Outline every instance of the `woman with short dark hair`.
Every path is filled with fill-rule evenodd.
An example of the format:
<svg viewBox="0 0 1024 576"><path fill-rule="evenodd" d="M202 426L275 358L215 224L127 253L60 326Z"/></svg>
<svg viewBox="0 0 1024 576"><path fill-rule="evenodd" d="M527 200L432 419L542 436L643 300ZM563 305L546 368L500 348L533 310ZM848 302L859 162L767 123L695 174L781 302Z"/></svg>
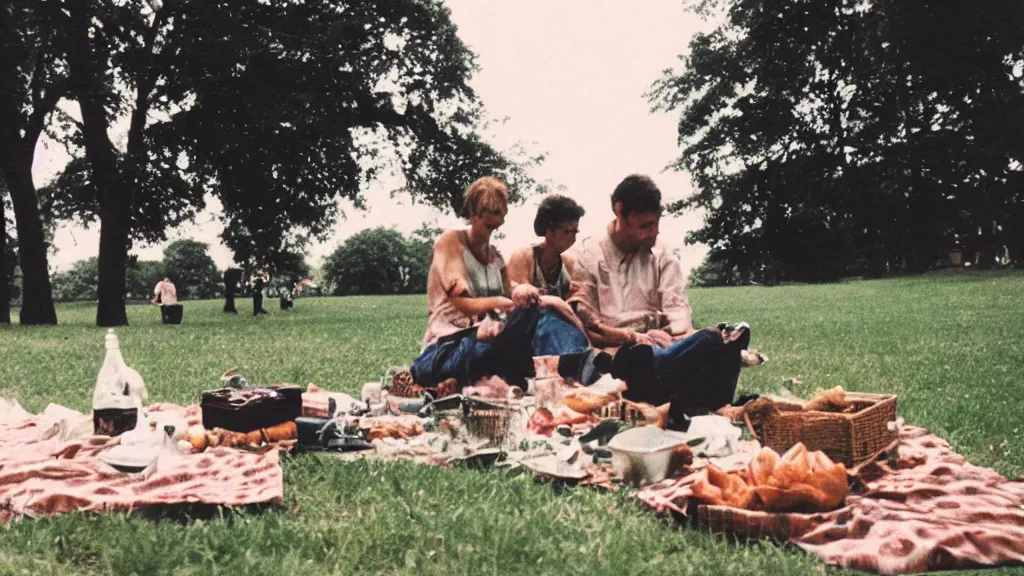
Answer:
<svg viewBox="0 0 1024 576"><path fill-rule="evenodd" d="M543 199L538 208L534 223L534 232L543 238L540 242L520 249L511 256L508 265L508 273L514 300L534 301L540 308L536 330L535 341L545 348L562 350L558 368L561 375L589 384L610 369L610 357L592 348L588 339L577 335L586 333L581 321L566 301L575 289L571 280L575 262L565 253L575 243L579 228L579 221L586 211L571 198L560 195L550 195Z"/></svg>
<svg viewBox="0 0 1024 576"><path fill-rule="evenodd" d="M584 209L572 199L561 195L549 195L539 205L534 222L534 230L537 236L544 237L539 243L525 247L515 252L508 261L509 276L513 289L520 285L531 286L537 289L537 294L555 296L564 301L570 296L573 261L565 252L575 243L579 228L579 220L585 213ZM575 320L575 315L565 306L571 316L570 320Z"/></svg>

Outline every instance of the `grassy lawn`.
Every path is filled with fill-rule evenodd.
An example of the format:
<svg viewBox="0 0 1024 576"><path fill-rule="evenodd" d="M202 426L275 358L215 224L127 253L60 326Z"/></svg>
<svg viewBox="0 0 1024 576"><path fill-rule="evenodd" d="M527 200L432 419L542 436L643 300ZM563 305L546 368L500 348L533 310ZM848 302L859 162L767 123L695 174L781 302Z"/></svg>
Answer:
<svg viewBox="0 0 1024 576"><path fill-rule="evenodd" d="M561 489L521 476L400 464L340 463L328 456L285 457L285 507L260 511L226 512L201 520L116 515L88 516L76 514L0 527L0 573L278 574L429 573L460 574L805 574L831 571L800 551L760 542L742 543L670 525L622 495L588 489ZM779 392L782 386L803 397L838 384L855 391L898 393L900 412L907 422L933 429L974 462L1013 477L1024 474L1021 409L1024 390L1024 329L1024 274L950 272L919 277L811 286L694 289L690 293L697 326L742 319L752 324L754 345L771 359L765 367L743 372L741 392ZM364 381L379 379L388 365L409 363L417 354L426 319L426 297L297 299L294 311L283 313L275 308L258 318L222 314L220 301L187 302L183 326L161 326L156 307L135 305L128 310L131 326L118 330L126 362L144 375L152 400L194 404L225 369L236 367L254 382L315 383L328 389L357 393ZM94 326L94 304L69 304L58 307L61 326L0 328L0 395L18 399L29 411L39 411L52 401L86 411L103 353L103 330Z"/></svg>

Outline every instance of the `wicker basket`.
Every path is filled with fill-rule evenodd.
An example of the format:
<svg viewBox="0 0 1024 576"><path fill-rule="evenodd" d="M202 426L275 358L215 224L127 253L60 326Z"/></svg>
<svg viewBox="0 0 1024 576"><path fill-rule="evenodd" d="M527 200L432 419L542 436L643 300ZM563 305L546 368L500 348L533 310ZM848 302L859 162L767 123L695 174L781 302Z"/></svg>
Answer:
<svg viewBox="0 0 1024 576"><path fill-rule="evenodd" d="M831 512L812 514L788 513L775 513L747 510L726 506L697 504L695 511L691 509L691 517L697 525L713 532L724 533L756 539L768 538L783 543L794 537L805 534L824 523L849 520L850 513L848 509Z"/></svg>
<svg viewBox="0 0 1024 576"><path fill-rule="evenodd" d="M813 411L785 410L774 414L753 428L751 432L766 446L781 454L800 441L810 450L820 450L835 462L841 462L850 467L869 459L888 446L896 439L897 431L889 429L888 423L896 420L897 397L893 395L846 393L846 399L853 402L858 409L852 413L837 413Z"/></svg>
<svg viewBox="0 0 1024 576"><path fill-rule="evenodd" d="M466 430L473 436L488 440L493 444L500 444L505 437L510 416L510 410L502 409L476 409L469 412L465 417Z"/></svg>
<svg viewBox="0 0 1024 576"><path fill-rule="evenodd" d="M493 406L481 406L471 400L464 400L455 405L447 406L436 413L439 418L452 419L462 422L466 430L471 436L488 441L488 446L501 447L509 437L509 427L513 422L517 411L514 407Z"/></svg>

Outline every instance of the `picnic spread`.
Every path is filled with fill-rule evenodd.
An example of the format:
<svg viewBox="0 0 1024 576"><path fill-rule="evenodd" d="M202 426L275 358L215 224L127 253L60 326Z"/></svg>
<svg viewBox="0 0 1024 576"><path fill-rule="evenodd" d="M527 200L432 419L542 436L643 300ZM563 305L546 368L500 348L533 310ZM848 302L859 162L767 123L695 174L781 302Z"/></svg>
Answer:
<svg viewBox="0 0 1024 576"><path fill-rule="evenodd" d="M1024 482L1008 480L992 470L971 465L939 437L898 418L896 396L852 393L838 386L806 401L791 397L759 396L689 419L685 431L664 429L666 408L625 400L625 384L607 375L586 387L558 375L557 358L537 357L526 391L492 377L460 390L449 381L428 389L415 385L404 367L391 367L380 382L366 383L359 398L315 386L252 384L242 375L230 370L193 405L143 404L147 394L140 375L125 365L113 330L106 335L107 354L98 376L91 415L52 404L39 414L29 414L15 401L0 399L0 523L76 511L124 511L196 504L232 507L283 503L282 451L336 453L340 465L351 459L405 460L432 465L517 469L541 479L611 490L626 490L657 513L670 515L695 528L791 543L835 566L891 574L1024 563Z"/></svg>

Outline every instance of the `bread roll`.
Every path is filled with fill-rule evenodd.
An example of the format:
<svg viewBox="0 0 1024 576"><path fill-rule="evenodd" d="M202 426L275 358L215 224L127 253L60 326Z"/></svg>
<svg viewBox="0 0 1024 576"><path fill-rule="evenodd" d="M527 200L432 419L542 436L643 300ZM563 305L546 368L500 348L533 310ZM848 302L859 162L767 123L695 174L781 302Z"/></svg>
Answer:
<svg viewBox="0 0 1024 576"><path fill-rule="evenodd" d="M297 424L293 421L288 421L280 424L263 430L265 434L267 441L272 443L280 441L296 439L297 437Z"/></svg>
<svg viewBox="0 0 1024 576"><path fill-rule="evenodd" d="M244 445L245 444L252 446L260 446L263 442L263 435L261 430L254 430L245 435Z"/></svg>
<svg viewBox="0 0 1024 576"><path fill-rule="evenodd" d="M576 388L568 392L563 396L562 403L569 408L577 412L585 414L598 411L607 404L615 400L614 396L607 394L599 393L583 388Z"/></svg>

